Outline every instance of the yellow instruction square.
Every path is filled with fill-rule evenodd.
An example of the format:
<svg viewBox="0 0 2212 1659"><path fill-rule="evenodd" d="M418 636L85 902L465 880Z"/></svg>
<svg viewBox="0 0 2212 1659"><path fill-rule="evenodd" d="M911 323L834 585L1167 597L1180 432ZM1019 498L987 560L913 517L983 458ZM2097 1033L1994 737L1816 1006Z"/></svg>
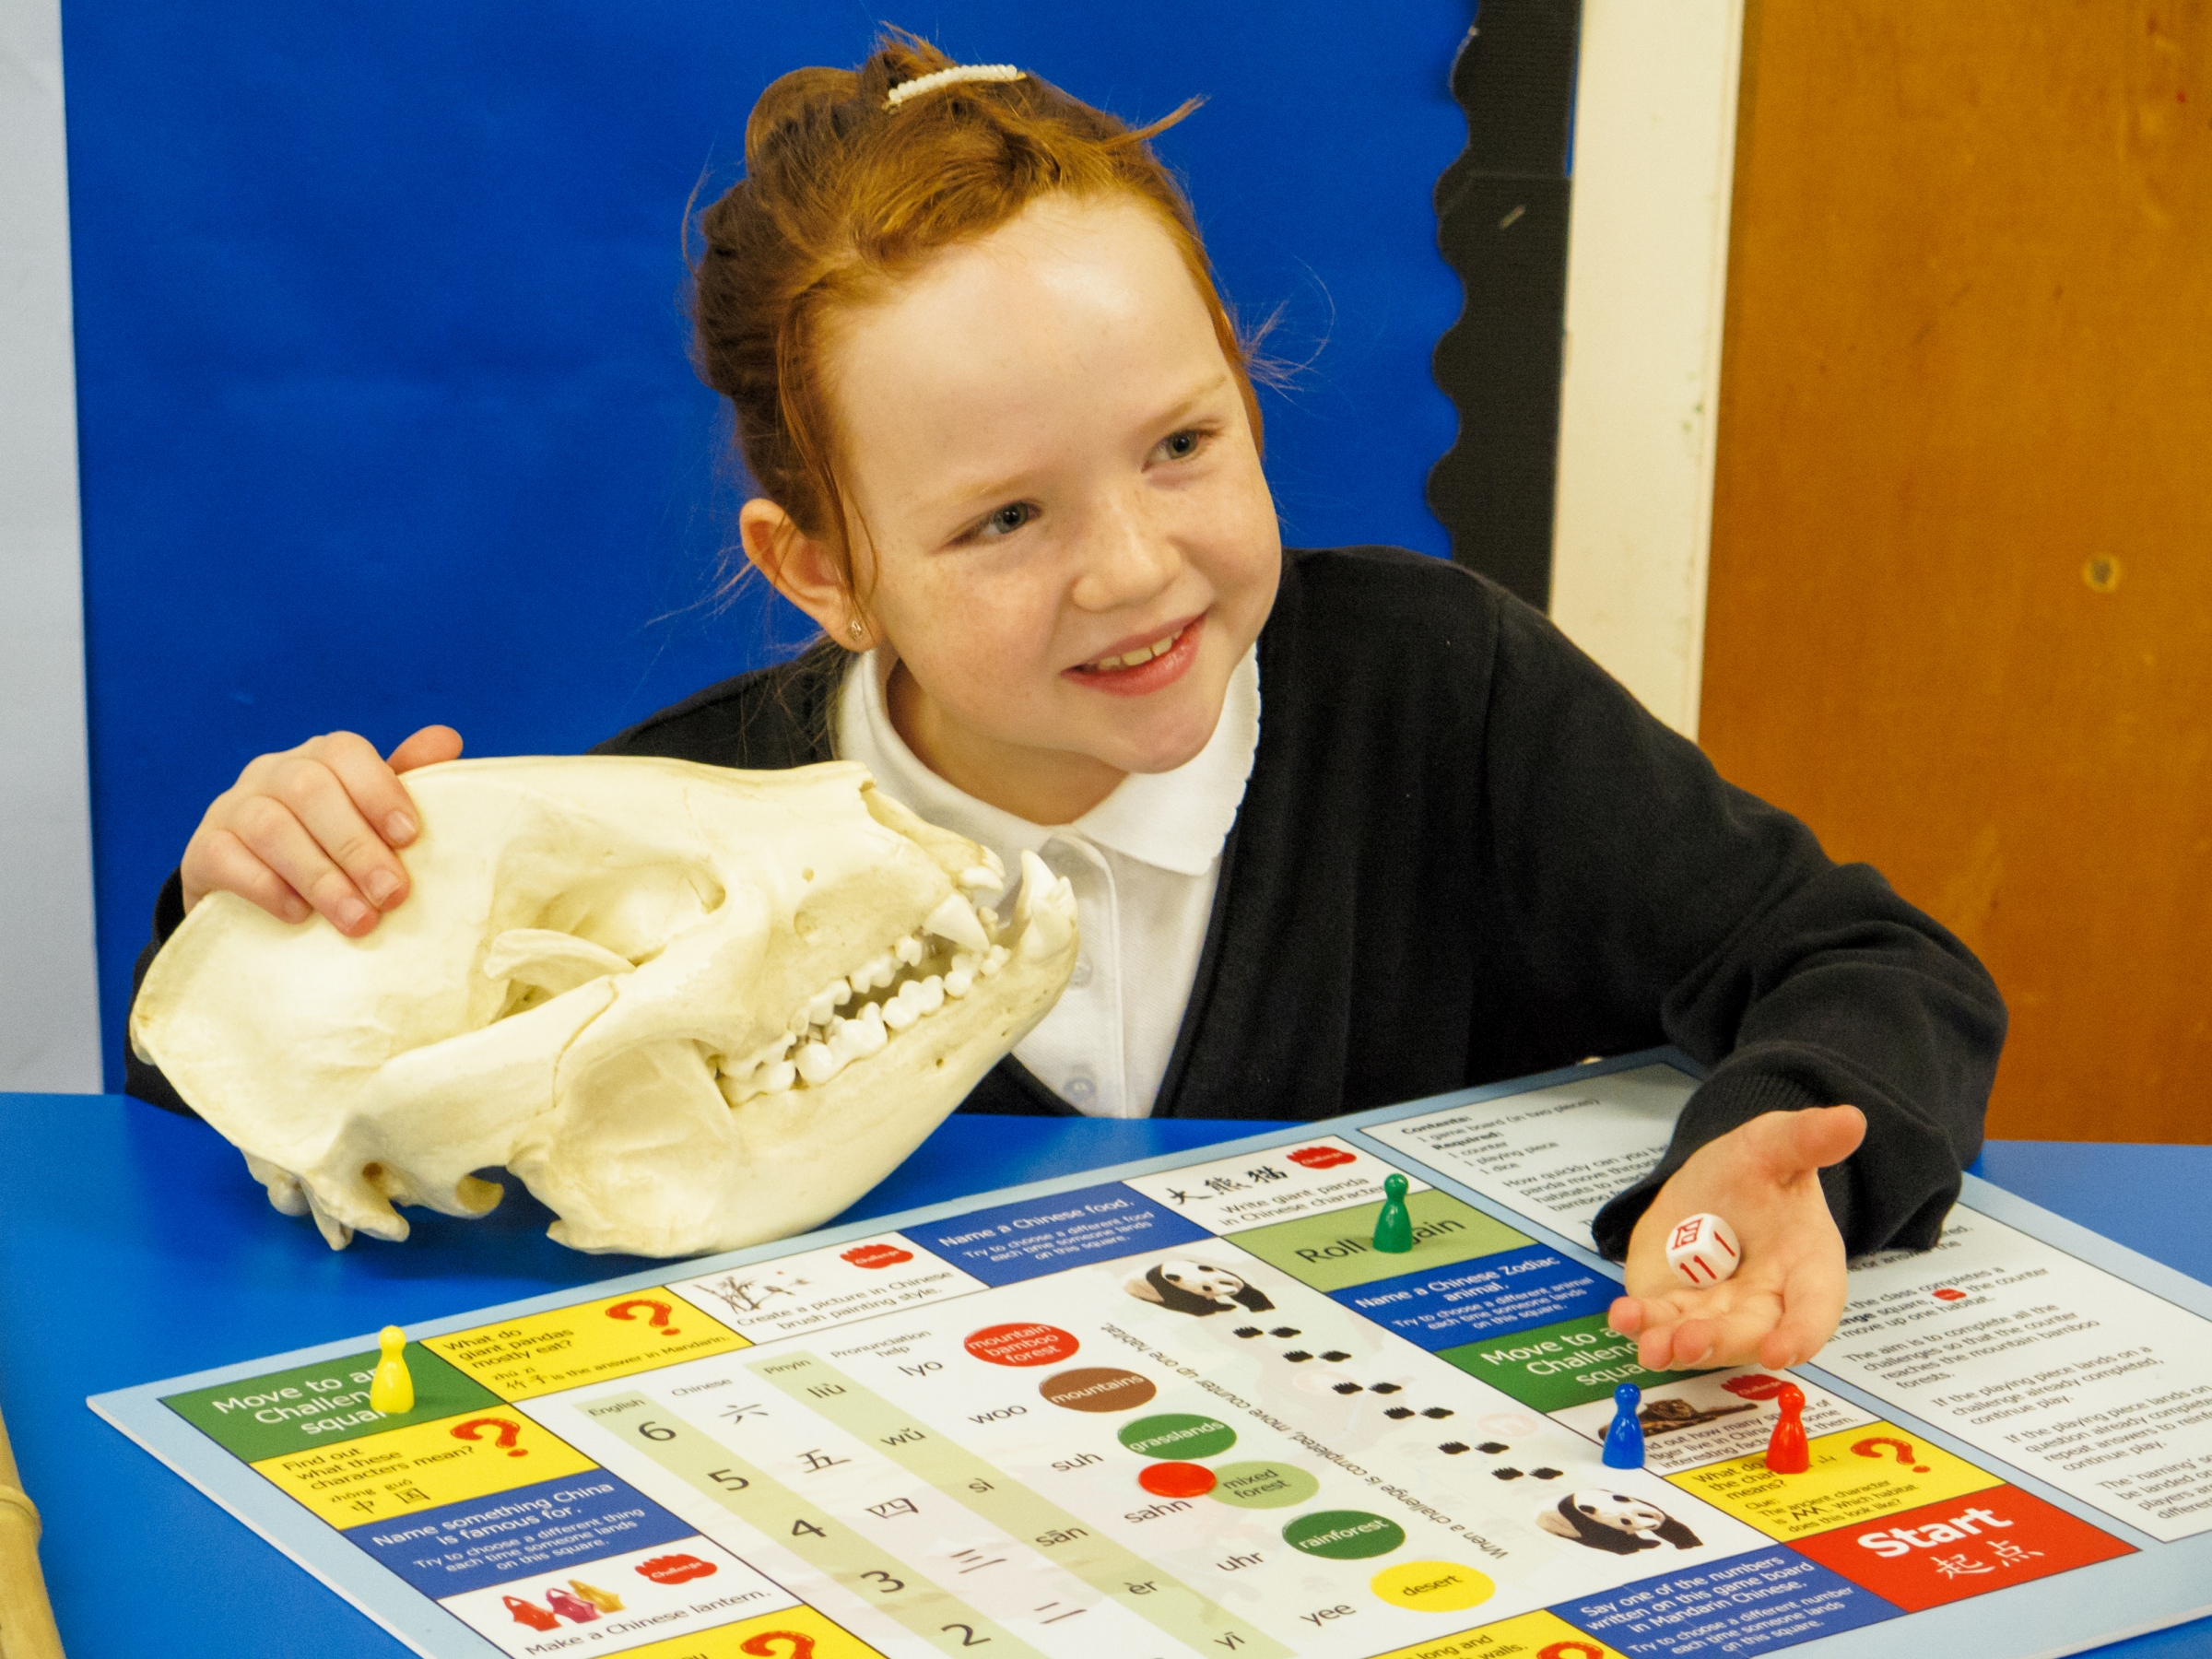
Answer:
<svg viewBox="0 0 2212 1659"><path fill-rule="evenodd" d="M616 1379L683 1360L747 1347L750 1343L688 1300L665 1289L653 1288L425 1340L424 1345L508 1402L528 1399L588 1383Z"/></svg>
<svg viewBox="0 0 2212 1659"><path fill-rule="evenodd" d="M689 1637L678 1638L629 1650L628 1659L756 1659L762 1654L773 1659L886 1659L879 1651L857 1639L814 1608L803 1605L777 1613L759 1616Z"/></svg>
<svg viewBox="0 0 2212 1659"><path fill-rule="evenodd" d="M1777 1540L1790 1540L1997 1486L2001 1479L1888 1423L1877 1422L1812 1439L1808 1443L1810 1468L1803 1475L1775 1475L1765 1467L1763 1451L1666 1477L1670 1481Z"/></svg>
<svg viewBox="0 0 2212 1659"><path fill-rule="evenodd" d="M334 1526L343 1528L477 1498L595 1468L589 1459L519 1412L494 1410L461 1415L256 1462L252 1466Z"/></svg>
<svg viewBox="0 0 2212 1659"><path fill-rule="evenodd" d="M1376 1655L1373 1659L1512 1659L1516 1656L1547 1655L1547 1659L1625 1659L1617 1650L1586 1635L1548 1611L1535 1612Z"/></svg>

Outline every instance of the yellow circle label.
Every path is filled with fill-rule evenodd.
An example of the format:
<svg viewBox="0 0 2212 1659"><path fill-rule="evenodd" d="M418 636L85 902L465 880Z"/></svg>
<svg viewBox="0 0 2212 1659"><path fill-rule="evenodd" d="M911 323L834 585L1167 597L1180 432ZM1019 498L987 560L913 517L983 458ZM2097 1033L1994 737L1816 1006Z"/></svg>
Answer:
<svg viewBox="0 0 2212 1659"><path fill-rule="evenodd" d="M1488 1599L1495 1592L1494 1581L1469 1567L1456 1563L1430 1560L1401 1563L1382 1570L1371 1580L1371 1590L1383 1601L1419 1611L1448 1612L1470 1608Z"/></svg>

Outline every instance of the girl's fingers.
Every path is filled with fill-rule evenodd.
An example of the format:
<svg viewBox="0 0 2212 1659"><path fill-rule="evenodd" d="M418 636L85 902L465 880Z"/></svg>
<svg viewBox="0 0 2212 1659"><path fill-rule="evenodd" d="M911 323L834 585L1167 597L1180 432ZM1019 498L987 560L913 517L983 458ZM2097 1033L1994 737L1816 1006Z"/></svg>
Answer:
<svg viewBox="0 0 2212 1659"><path fill-rule="evenodd" d="M238 894L288 924L304 921L313 913L312 907L228 830L217 830L196 838L186 861L194 866L187 884L194 901L213 890L226 890Z"/></svg>
<svg viewBox="0 0 2212 1659"><path fill-rule="evenodd" d="M239 805L229 829L251 853L347 936L359 936L373 928L378 915L348 877L284 803L269 795L253 795Z"/></svg>
<svg viewBox="0 0 2212 1659"><path fill-rule="evenodd" d="M369 759L354 749L334 749L330 761L296 756L276 770L269 790L344 874L355 894L364 896L379 911L389 910L406 895L407 873L377 827L378 814L411 817L401 806L383 811L390 801L406 802L405 794L383 763L364 743ZM361 794L368 793L371 803L365 816ZM366 775L370 766L383 775L381 780ZM354 774L350 779L340 774L340 766ZM332 912L318 901L316 908Z"/></svg>
<svg viewBox="0 0 2212 1659"><path fill-rule="evenodd" d="M356 814L380 842L380 851L408 843L419 830L413 801L393 769L368 740L351 733L335 733L317 740L279 773L273 792L299 806L282 783L309 775L299 769L320 765L341 784ZM343 850L325 841L325 845L349 870L354 866ZM310 828L320 835L320 829L311 821Z"/></svg>
<svg viewBox="0 0 2212 1659"><path fill-rule="evenodd" d="M463 751L463 737L451 726L433 724L420 729L405 740L393 751L388 763L390 770L395 773L458 759Z"/></svg>
<svg viewBox="0 0 2212 1659"><path fill-rule="evenodd" d="M1774 1112L1756 1121L1764 1130L1762 1147L1771 1178L1783 1181L1841 1162L1855 1151L1865 1136L1867 1120L1856 1107L1841 1105Z"/></svg>
<svg viewBox="0 0 2212 1659"><path fill-rule="evenodd" d="M1780 1319L1758 1347L1759 1361L1772 1369L1783 1369L1811 1359L1836 1330L1849 1296L1848 1277L1840 1259L1802 1265L1790 1277Z"/></svg>

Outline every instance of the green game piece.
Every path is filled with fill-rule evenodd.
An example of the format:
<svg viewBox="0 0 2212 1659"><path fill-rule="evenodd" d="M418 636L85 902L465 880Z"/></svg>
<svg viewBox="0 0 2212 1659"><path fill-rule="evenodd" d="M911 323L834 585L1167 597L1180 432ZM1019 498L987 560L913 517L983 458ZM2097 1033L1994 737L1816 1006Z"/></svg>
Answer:
<svg viewBox="0 0 2212 1659"><path fill-rule="evenodd" d="M1385 1201L1378 1216L1371 1242L1375 1251L1392 1253L1406 1253L1412 1250L1414 1241L1411 1218L1406 1204L1408 1179L1401 1173L1393 1173L1384 1179Z"/></svg>

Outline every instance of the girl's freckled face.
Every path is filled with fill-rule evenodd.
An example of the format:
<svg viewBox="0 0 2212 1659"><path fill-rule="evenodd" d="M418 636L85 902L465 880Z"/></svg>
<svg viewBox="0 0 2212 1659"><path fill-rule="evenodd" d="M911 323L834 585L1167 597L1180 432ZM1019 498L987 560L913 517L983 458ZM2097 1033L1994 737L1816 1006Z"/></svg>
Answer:
<svg viewBox="0 0 2212 1659"><path fill-rule="evenodd" d="M827 348L842 479L855 521L855 575L869 614L905 667L892 689L900 730L935 771L987 799L1007 792L980 785L1029 774L1101 779L1100 795L1120 772L1167 771L1194 758L1214 732L1232 669L1253 643L1273 601L1281 561L1278 531L1243 401L1195 285L1158 218L1135 202L1046 197L987 237L940 255L886 301L838 318Z"/></svg>

